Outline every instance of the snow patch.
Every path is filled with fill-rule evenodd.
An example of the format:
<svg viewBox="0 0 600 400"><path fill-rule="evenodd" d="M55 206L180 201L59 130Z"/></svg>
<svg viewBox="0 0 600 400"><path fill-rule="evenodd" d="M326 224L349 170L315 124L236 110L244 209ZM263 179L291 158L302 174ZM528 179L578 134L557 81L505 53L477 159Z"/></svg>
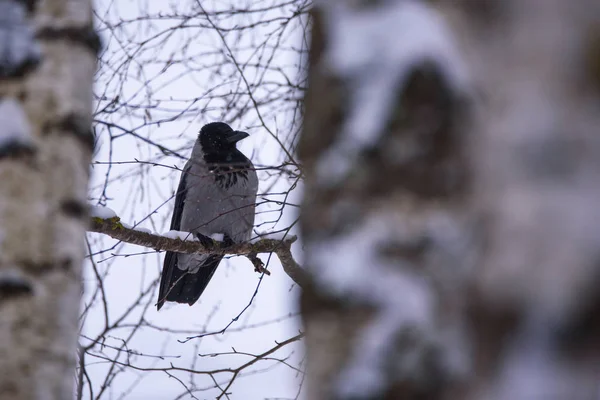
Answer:
<svg viewBox="0 0 600 400"><path fill-rule="evenodd" d="M274 232L270 233L266 232L264 233L260 233L256 239L252 241L255 242L264 239L266 239L282 241L290 237L290 235L288 231L281 231L279 232Z"/></svg>
<svg viewBox="0 0 600 400"><path fill-rule="evenodd" d="M508 399L576 399L589 397L585 389L573 394L570 382L574 379L573 370L561 362L561 356L555 347L554 342L552 325L540 318L540 315L533 314L526 317L521 327L513 336L511 341L507 342L504 351L505 356L499 366L498 377L492 386L488 387L485 398Z"/></svg>
<svg viewBox="0 0 600 400"><path fill-rule="evenodd" d="M262 234L257 234L257 236L252 237L249 241L249 243L254 244L258 242L263 238Z"/></svg>
<svg viewBox="0 0 600 400"><path fill-rule="evenodd" d="M31 26L27 21L26 14L25 2L17 1L0 1L0 35L0 77L5 76L10 76L19 72L20 69L27 64L33 64L38 62L41 57L41 50L34 37L34 31Z"/></svg>
<svg viewBox="0 0 600 400"><path fill-rule="evenodd" d="M145 233L152 234L153 232L149 229L141 227L134 227L133 229L136 231Z"/></svg>
<svg viewBox="0 0 600 400"><path fill-rule="evenodd" d="M194 235L193 233L181 231L174 230L170 230L170 231L163 233L161 236L172 239L179 239L185 241L198 241L198 240Z"/></svg>
<svg viewBox="0 0 600 400"><path fill-rule="evenodd" d="M343 126L336 142L331 145L318 162L316 170L321 184L328 186L338 184L349 172L361 152L375 144L382 134L397 96L397 91L402 82L416 65L425 62L431 62L438 66L452 88L460 92L467 84L466 68L454 44L453 35L443 19L433 8L421 2L400 0L385 2L379 6L368 9L352 7L352 2L342 1L320 1L320 6L327 20L326 24L329 50L324 57L324 62L334 75L343 79L349 90L348 117Z"/></svg>
<svg viewBox="0 0 600 400"><path fill-rule="evenodd" d="M370 217L362 226L347 234L337 238L306 243L308 248L306 253L316 281L325 291L341 296L351 297L357 301L376 306L378 311L374 321L362 331L353 347L355 351L347 367L340 375L336 387L340 398L376 396L383 387L386 374L385 361L400 332L408 328L416 328L419 333L426 331L433 325L433 301L431 297L428 281L413 270L408 263L403 270L397 260L391 261L379 255L381 246L407 233L400 231L402 225L383 214ZM414 361L414 353L406 356L405 364Z"/></svg>
<svg viewBox="0 0 600 400"><path fill-rule="evenodd" d="M222 242L224 239L224 234L222 233L214 233L210 235L209 236L209 237L216 241Z"/></svg>
<svg viewBox="0 0 600 400"><path fill-rule="evenodd" d="M93 217L103 219L108 219L112 218L117 217L117 215L115 211L108 207L102 206L92 206L90 209L90 213L91 217Z"/></svg>
<svg viewBox="0 0 600 400"><path fill-rule="evenodd" d="M0 149L6 146L16 144L28 147L33 147L34 143L29 123L26 115L20 103L11 98L7 98L7 99L0 101Z"/></svg>

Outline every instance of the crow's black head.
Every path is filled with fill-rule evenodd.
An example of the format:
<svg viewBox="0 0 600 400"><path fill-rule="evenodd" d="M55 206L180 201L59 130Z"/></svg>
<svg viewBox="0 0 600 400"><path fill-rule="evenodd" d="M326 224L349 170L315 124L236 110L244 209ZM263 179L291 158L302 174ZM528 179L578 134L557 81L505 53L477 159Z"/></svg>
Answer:
<svg viewBox="0 0 600 400"><path fill-rule="evenodd" d="M236 142L249 136L247 132L233 131L229 125L221 122L215 122L203 126L199 134L199 142L201 146L204 160L208 166L209 170L214 176L216 183L223 188L226 189L236 184L240 179L247 180L248 176L247 169L252 167L250 160L241 153L236 147Z"/></svg>
<svg viewBox="0 0 600 400"><path fill-rule="evenodd" d="M230 126L225 123L219 122L214 122L206 125L201 128L198 138L202 147L203 153L219 153L231 151L236 149L236 143L241 140L249 136L246 132L232 130Z"/></svg>

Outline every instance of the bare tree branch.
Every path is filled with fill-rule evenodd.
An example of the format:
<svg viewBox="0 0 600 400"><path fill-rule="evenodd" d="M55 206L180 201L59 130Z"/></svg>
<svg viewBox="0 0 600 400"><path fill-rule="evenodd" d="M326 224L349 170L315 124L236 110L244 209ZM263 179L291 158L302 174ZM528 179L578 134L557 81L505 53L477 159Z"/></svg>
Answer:
<svg viewBox="0 0 600 400"><path fill-rule="evenodd" d="M198 242L170 238L125 227L120 221L119 217L105 219L93 217L88 231L105 234L115 239L132 244L152 248L158 251L170 251L190 254L241 255L246 256L259 271L270 275L269 270L261 270L257 267L256 254L261 253L275 253L279 258L283 268L290 278L301 287L305 281L305 271L294 259L291 253L291 245L297 240L297 236L290 236L282 240L265 238L252 243L248 242L233 245L226 247L215 246L209 249Z"/></svg>

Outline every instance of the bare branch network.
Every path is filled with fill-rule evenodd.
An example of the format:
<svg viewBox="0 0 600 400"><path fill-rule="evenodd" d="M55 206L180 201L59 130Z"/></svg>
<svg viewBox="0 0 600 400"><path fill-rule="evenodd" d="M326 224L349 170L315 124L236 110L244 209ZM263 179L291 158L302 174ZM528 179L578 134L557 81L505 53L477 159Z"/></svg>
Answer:
<svg viewBox="0 0 600 400"><path fill-rule="evenodd" d="M234 370L269 349L300 325L300 316L292 301L277 301L277 305L265 306L284 292L295 298L306 275L290 252L292 237L259 235L257 242L225 248L220 244L185 240L185 236L164 234L169 229L170 211L176 193L183 163L187 161L201 125L219 120L252 134L242 149L254 164L260 182L255 217L255 229L285 233L298 226L296 197L305 175L295 156L302 124L304 94L306 90L311 0L275 0L267 2L250 2L242 8L239 1L210 2L180 1L161 5L145 2L123 8L110 1L98 0L94 13L99 33L105 41L99 60L94 91L94 131L96 143L88 201L92 207L112 206L120 210L119 215L92 215L108 221L88 219L87 230L104 235L87 235L86 279L81 320L82 329L77 398L100 400L116 395L126 397L134 391L152 398L247 398L246 391L251 390L260 398L299 398L303 389L305 360L302 344L289 343L239 372L231 385L232 372L205 374L223 368ZM230 267L217 276L232 295L224 302L218 291L193 310L175 308L174 313L187 313L190 318L170 318L168 314L154 312L157 276L163 260L158 251L222 254L232 258ZM243 279L252 271L242 258L248 258L256 268L269 269L274 276L267 285L262 274L251 280ZM279 258L285 272L299 285L290 284L285 275L268 263ZM154 234L126 223L134 220L153 230ZM120 279L125 264L132 267L127 272L128 280ZM231 354L229 342L236 344L237 354ZM281 378L273 385L273 369ZM110 293L124 293L116 302ZM209 351L213 356L203 358L199 354ZM235 277L226 273L233 270L241 272Z"/></svg>
<svg viewBox="0 0 600 400"><path fill-rule="evenodd" d="M298 238L292 235L283 239L272 239L266 238L253 242L240 243L225 247L216 246L212 248L205 247L201 242L183 240L176 238L170 238L129 228L121 224L119 216L106 219L92 217L89 231L104 234L123 242L146 247L159 251L170 251L191 254L195 253L199 254L232 255L245 256L256 266L256 253L273 253L277 255L282 265L284 271L297 285L302 286L306 280L306 271L295 261L291 252L291 246ZM268 270L264 270L265 273L270 274Z"/></svg>

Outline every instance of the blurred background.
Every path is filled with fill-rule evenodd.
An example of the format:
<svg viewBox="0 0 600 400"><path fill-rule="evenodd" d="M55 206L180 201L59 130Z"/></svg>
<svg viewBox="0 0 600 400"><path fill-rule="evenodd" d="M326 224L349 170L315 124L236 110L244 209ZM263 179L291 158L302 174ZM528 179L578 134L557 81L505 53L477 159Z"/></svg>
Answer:
<svg viewBox="0 0 600 400"><path fill-rule="evenodd" d="M600 360L598 341L600 217L600 4L597 0L498 0L266 1L97 1L95 11L96 25L104 44L96 73L94 123L97 148L92 165L91 204L112 207L124 223L159 233L167 231L180 172L202 124L220 120L251 134L239 147L254 162L260 179L255 238L271 232L302 236L291 251L311 278L301 287L284 272L276 255L260 254L272 275L257 274L246 257L227 257L199 302L192 307L167 305L159 314L154 307L163 254L88 233L77 389L80 398L315 399L449 399L586 400L599 398Z"/></svg>

